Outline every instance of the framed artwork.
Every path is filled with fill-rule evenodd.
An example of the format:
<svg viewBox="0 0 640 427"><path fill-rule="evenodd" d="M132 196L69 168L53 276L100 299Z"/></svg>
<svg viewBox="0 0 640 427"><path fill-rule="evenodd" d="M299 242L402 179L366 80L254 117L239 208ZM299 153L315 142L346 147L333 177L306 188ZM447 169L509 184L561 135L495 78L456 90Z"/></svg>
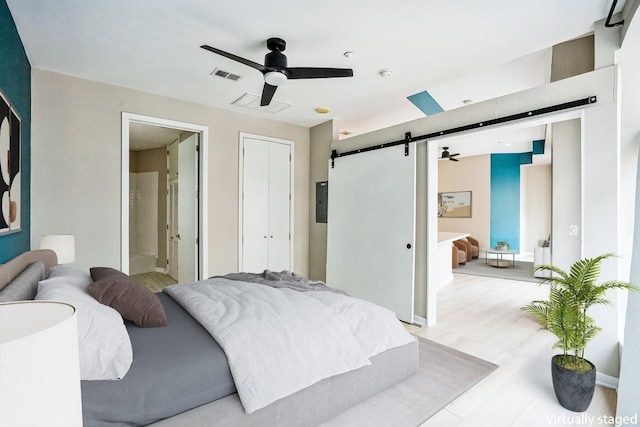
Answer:
<svg viewBox="0 0 640 427"><path fill-rule="evenodd" d="M471 218L472 196L472 191L460 191L458 192L446 192L438 193L438 217L447 218Z"/></svg>
<svg viewBox="0 0 640 427"><path fill-rule="evenodd" d="M11 104L5 94L0 90L0 210L0 235L18 231L21 229L21 120L16 110Z"/></svg>

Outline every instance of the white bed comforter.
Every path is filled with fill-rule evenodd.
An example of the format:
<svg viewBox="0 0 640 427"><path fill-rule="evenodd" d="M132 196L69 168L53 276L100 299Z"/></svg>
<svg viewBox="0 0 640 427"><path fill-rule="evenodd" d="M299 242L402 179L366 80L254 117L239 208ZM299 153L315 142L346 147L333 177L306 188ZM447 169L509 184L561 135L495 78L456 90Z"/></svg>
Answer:
<svg viewBox="0 0 640 427"><path fill-rule="evenodd" d="M275 401L311 385L325 378L369 365L369 358L388 349L404 345L415 339L404 330L392 311L358 299L328 292L299 292L284 288L274 288L258 284L215 278L199 282L168 287L164 290L203 325L225 351L238 393L246 412L251 413Z"/></svg>

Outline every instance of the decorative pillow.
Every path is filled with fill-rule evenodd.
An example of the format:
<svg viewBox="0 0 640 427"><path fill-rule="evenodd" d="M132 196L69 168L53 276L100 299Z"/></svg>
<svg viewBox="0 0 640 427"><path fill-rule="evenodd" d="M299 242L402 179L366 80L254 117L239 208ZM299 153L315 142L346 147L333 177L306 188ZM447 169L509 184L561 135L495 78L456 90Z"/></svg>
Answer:
<svg viewBox="0 0 640 427"><path fill-rule="evenodd" d="M44 278L45 272L45 265L41 262L34 262L26 268L14 279L5 287L0 292L0 302L4 302L32 300L36 297L38 282Z"/></svg>
<svg viewBox="0 0 640 427"><path fill-rule="evenodd" d="M88 283L92 282L91 276L87 271L81 270L75 268L62 265L51 266L47 279L59 277L71 278L71 277L75 278L80 277L90 281Z"/></svg>
<svg viewBox="0 0 640 427"><path fill-rule="evenodd" d="M88 293L87 286L93 281L87 272L83 275L57 276L39 282L36 300L49 300L65 302L74 306L77 312L80 364L80 379L85 380L115 380L123 378L128 371L133 359L133 353L130 339L122 319L117 311L98 302Z"/></svg>
<svg viewBox="0 0 640 427"><path fill-rule="evenodd" d="M104 267L94 267L89 270L95 283L89 285L88 290L96 300L117 310L124 319L130 320L140 327L157 327L166 326L167 322L165 311L158 297L149 290L125 274L115 269Z"/></svg>

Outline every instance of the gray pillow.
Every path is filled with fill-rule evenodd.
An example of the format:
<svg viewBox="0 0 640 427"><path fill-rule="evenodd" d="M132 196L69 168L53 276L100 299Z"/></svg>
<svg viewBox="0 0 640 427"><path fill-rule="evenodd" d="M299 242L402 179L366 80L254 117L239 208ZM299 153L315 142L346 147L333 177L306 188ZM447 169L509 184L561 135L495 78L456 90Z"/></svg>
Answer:
<svg viewBox="0 0 640 427"><path fill-rule="evenodd" d="M39 281L45 277L45 267L43 262L33 262L26 268L0 292L0 302L9 302L16 301L33 300L36 295Z"/></svg>
<svg viewBox="0 0 640 427"><path fill-rule="evenodd" d="M125 274L115 269L104 267L94 267L89 270L94 282L88 288L89 293L98 301L113 308L120 313L123 318L132 321L140 327L157 327L166 326L167 322L165 311L158 297L149 290Z"/></svg>

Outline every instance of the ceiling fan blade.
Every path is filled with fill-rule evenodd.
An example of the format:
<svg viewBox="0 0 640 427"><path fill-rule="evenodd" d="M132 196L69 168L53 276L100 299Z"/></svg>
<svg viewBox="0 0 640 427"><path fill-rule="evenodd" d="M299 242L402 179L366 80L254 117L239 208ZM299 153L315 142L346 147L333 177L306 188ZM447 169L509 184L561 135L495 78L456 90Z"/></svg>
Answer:
<svg viewBox="0 0 640 427"><path fill-rule="evenodd" d="M459 160L455 158L450 156L449 159L451 161L458 162Z"/></svg>
<svg viewBox="0 0 640 427"><path fill-rule="evenodd" d="M328 68L306 67L289 67L284 70L286 73L289 79L304 79L323 78L346 77L353 77L353 70L351 69Z"/></svg>
<svg viewBox="0 0 640 427"><path fill-rule="evenodd" d="M265 83L263 89L260 105L265 106L269 105L274 95L277 88L277 86L273 86L268 84L269 83Z"/></svg>
<svg viewBox="0 0 640 427"><path fill-rule="evenodd" d="M207 45L202 45L201 48L217 54L238 62L258 70L265 73L266 67L261 64L252 61L238 56L221 50Z"/></svg>
<svg viewBox="0 0 640 427"><path fill-rule="evenodd" d="M449 157L453 157L458 156L461 154L459 153L455 153L453 154L449 154Z"/></svg>

